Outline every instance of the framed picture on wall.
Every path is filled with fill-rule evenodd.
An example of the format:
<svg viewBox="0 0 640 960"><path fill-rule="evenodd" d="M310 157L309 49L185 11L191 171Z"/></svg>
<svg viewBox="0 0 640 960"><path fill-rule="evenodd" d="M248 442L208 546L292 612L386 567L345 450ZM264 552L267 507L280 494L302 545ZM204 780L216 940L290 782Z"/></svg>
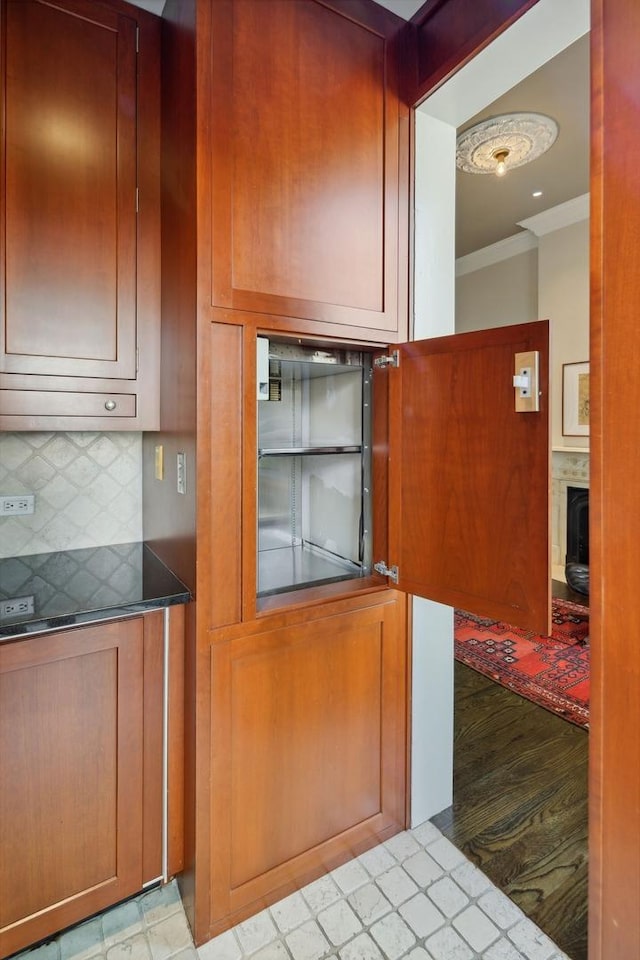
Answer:
<svg viewBox="0 0 640 960"><path fill-rule="evenodd" d="M589 436L589 361L563 364L563 421L562 432L564 436Z"/></svg>

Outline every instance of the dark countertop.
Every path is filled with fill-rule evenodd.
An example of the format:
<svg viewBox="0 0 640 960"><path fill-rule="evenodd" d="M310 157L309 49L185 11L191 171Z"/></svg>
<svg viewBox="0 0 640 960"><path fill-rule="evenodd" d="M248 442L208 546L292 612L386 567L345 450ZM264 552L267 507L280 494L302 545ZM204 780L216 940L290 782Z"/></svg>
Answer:
<svg viewBox="0 0 640 960"><path fill-rule="evenodd" d="M7 601L33 598L33 613L26 610L0 619L0 642L20 638L43 631L143 612L151 609L184 603L191 599L189 591L144 543L138 542L92 548L0 559L0 605Z"/></svg>

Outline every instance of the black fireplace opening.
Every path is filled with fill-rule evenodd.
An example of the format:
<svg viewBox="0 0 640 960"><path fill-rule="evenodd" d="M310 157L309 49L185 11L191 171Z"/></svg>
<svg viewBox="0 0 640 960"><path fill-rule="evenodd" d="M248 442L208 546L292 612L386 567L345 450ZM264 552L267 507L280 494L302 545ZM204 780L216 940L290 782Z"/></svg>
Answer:
<svg viewBox="0 0 640 960"><path fill-rule="evenodd" d="M567 543L565 573L567 582L573 589L582 594L589 594L589 490L583 488L567 487Z"/></svg>

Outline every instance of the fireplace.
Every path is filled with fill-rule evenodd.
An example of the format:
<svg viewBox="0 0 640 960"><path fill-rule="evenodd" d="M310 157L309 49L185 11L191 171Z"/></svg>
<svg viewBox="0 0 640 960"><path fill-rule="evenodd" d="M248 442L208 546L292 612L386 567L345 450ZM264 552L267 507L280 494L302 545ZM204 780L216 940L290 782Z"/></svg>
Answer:
<svg viewBox="0 0 640 960"><path fill-rule="evenodd" d="M567 486L567 536L565 573L568 585L580 593L589 594L589 489Z"/></svg>

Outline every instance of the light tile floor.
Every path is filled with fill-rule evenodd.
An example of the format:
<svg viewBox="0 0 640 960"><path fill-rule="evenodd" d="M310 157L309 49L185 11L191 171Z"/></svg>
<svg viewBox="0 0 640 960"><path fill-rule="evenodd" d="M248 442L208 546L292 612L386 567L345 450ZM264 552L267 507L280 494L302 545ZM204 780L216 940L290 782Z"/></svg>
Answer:
<svg viewBox="0 0 640 960"><path fill-rule="evenodd" d="M330 960L567 960L566 956L429 821L414 830L401 833L195 950L175 882L141 895L67 931L43 945L17 955L16 960L190 960Z"/></svg>

